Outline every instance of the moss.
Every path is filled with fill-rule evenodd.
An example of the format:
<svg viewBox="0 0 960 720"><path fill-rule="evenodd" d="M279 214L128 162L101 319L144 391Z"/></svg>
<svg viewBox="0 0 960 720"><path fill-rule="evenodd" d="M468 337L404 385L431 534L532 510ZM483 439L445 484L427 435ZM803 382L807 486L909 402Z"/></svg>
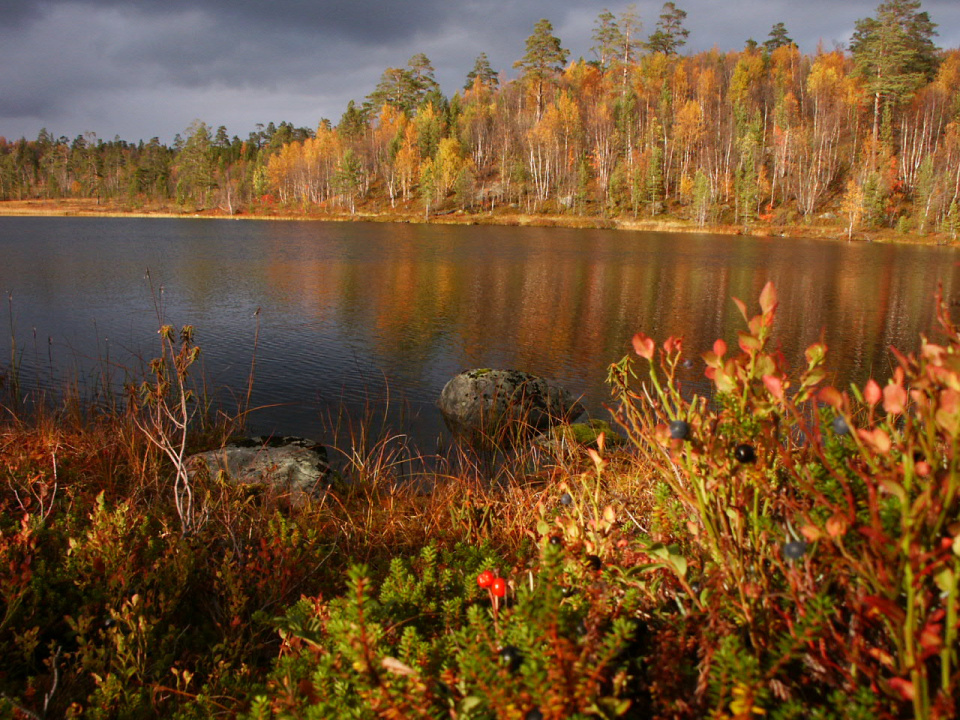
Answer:
<svg viewBox="0 0 960 720"><path fill-rule="evenodd" d="M551 436L556 439L583 445L596 447L598 437L602 432L605 436L605 445L610 446L621 445L624 441L622 437L616 433L610 424L604 420L593 418L585 422L562 425L554 427L551 431Z"/></svg>

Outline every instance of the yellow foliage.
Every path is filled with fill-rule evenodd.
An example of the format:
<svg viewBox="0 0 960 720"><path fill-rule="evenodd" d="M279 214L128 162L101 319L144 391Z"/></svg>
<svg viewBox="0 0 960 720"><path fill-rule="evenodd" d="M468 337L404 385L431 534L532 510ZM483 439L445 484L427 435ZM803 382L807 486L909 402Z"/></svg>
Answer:
<svg viewBox="0 0 960 720"><path fill-rule="evenodd" d="M799 49L794 45L784 45L775 49L770 55L771 71L774 81L775 87L783 93L797 84L801 60Z"/></svg>
<svg viewBox="0 0 960 720"><path fill-rule="evenodd" d="M677 113L674 127L676 140L683 146L693 145L701 139L704 131L703 112L699 103L694 100L687 100Z"/></svg>
<svg viewBox="0 0 960 720"><path fill-rule="evenodd" d="M746 106L751 98L761 86L761 82L764 72L764 65L762 56L758 53L745 52L741 56L734 70L729 89L729 97L734 103Z"/></svg>
<svg viewBox="0 0 960 720"><path fill-rule="evenodd" d="M960 50L952 50L945 53L943 60L939 68L937 76L934 82L935 86L944 93L955 93L960 85Z"/></svg>
<svg viewBox="0 0 960 720"><path fill-rule="evenodd" d="M681 178L679 188L681 201L685 203L690 201L693 195L694 181L692 177L688 174L684 174Z"/></svg>
<svg viewBox="0 0 960 720"><path fill-rule="evenodd" d="M437 196L443 198L454 187L461 173L469 165L469 160L462 155L459 142L452 138L445 138L440 141L434 167L435 179L437 187Z"/></svg>

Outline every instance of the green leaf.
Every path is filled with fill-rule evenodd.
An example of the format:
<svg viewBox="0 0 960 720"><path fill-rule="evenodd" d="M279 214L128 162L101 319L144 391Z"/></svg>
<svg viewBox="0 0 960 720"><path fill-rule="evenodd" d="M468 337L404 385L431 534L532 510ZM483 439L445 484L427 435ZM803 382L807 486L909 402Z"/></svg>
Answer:
<svg viewBox="0 0 960 720"><path fill-rule="evenodd" d="M460 717L464 716L464 714L468 713L477 708L483 704L483 699L476 696L466 696L460 704Z"/></svg>
<svg viewBox="0 0 960 720"><path fill-rule="evenodd" d="M937 586L943 593L951 594L956 592L957 584L957 580L954 572L952 568L945 568L934 576L934 579Z"/></svg>

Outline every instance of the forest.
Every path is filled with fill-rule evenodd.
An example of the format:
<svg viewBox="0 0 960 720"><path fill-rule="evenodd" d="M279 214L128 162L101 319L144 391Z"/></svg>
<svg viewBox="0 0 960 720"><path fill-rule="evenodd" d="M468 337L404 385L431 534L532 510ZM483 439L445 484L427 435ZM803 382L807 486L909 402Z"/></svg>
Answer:
<svg viewBox="0 0 960 720"><path fill-rule="evenodd" d="M859 20L849 45L802 54L782 22L775 24L764 42L749 40L741 50L684 54L686 13L671 1L665 4L652 32L645 37L634 5L617 14L605 10L595 19L591 59L572 59L546 18L536 24L509 80L493 70L485 53L479 56L462 89L447 98L439 88L430 59L416 53L404 67L389 68L362 103L350 102L337 123L322 118L314 130L284 122L257 127L245 140L197 120L171 143L106 141L89 132L72 140L42 131L35 140L0 138L0 200L84 198L126 209L259 214L290 212L429 216L439 214L522 213L634 219L681 218L698 225L802 225L828 218L850 237L855 231L888 228L919 235L942 232L956 237L960 224L960 50L936 46L936 26L917 0L889 0L878 5L874 16Z"/></svg>

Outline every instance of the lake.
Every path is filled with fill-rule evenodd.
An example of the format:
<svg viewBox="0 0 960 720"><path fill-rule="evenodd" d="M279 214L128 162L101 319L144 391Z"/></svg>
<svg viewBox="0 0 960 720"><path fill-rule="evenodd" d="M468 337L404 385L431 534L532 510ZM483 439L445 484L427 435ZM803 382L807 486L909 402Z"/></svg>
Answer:
<svg viewBox="0 0 960 720"><path fill-rule="evenodd" d="M5 365L14 336L25 387L57 391L72 381L91 393L107 367L112 384L136 375L157 352L159 323L194 324L208 381L227 397L244 395L256 346L253 405L271 405L251 415L252 432L307 435L323 442L327 418L342 410L357 418L367 409L386 414L398 432L409 433L426 452L432 450L443 425L434 403L447 379L472 367L517 368L548 377L581 396L592 415L604 416L606 368L629 351L632 334L640 330L659 340L682 334L687 351L695 359L720 336L733 346L743 321L730 297L740 297L756 312L758 294L768 279L776 283L781 305L774 336L793 366L801 366L803 349L822 335L828 346L828 364L842 384L890 376L890 345L912 352L921 332L937 338L934 295L940 281L948 299L960 292L955 249L711 235L512 227L175 219L24 218L0 218L0 289L7 294L10 313L0 346ZM685 373L685 382L705 389L700 361Z"/></svg>

